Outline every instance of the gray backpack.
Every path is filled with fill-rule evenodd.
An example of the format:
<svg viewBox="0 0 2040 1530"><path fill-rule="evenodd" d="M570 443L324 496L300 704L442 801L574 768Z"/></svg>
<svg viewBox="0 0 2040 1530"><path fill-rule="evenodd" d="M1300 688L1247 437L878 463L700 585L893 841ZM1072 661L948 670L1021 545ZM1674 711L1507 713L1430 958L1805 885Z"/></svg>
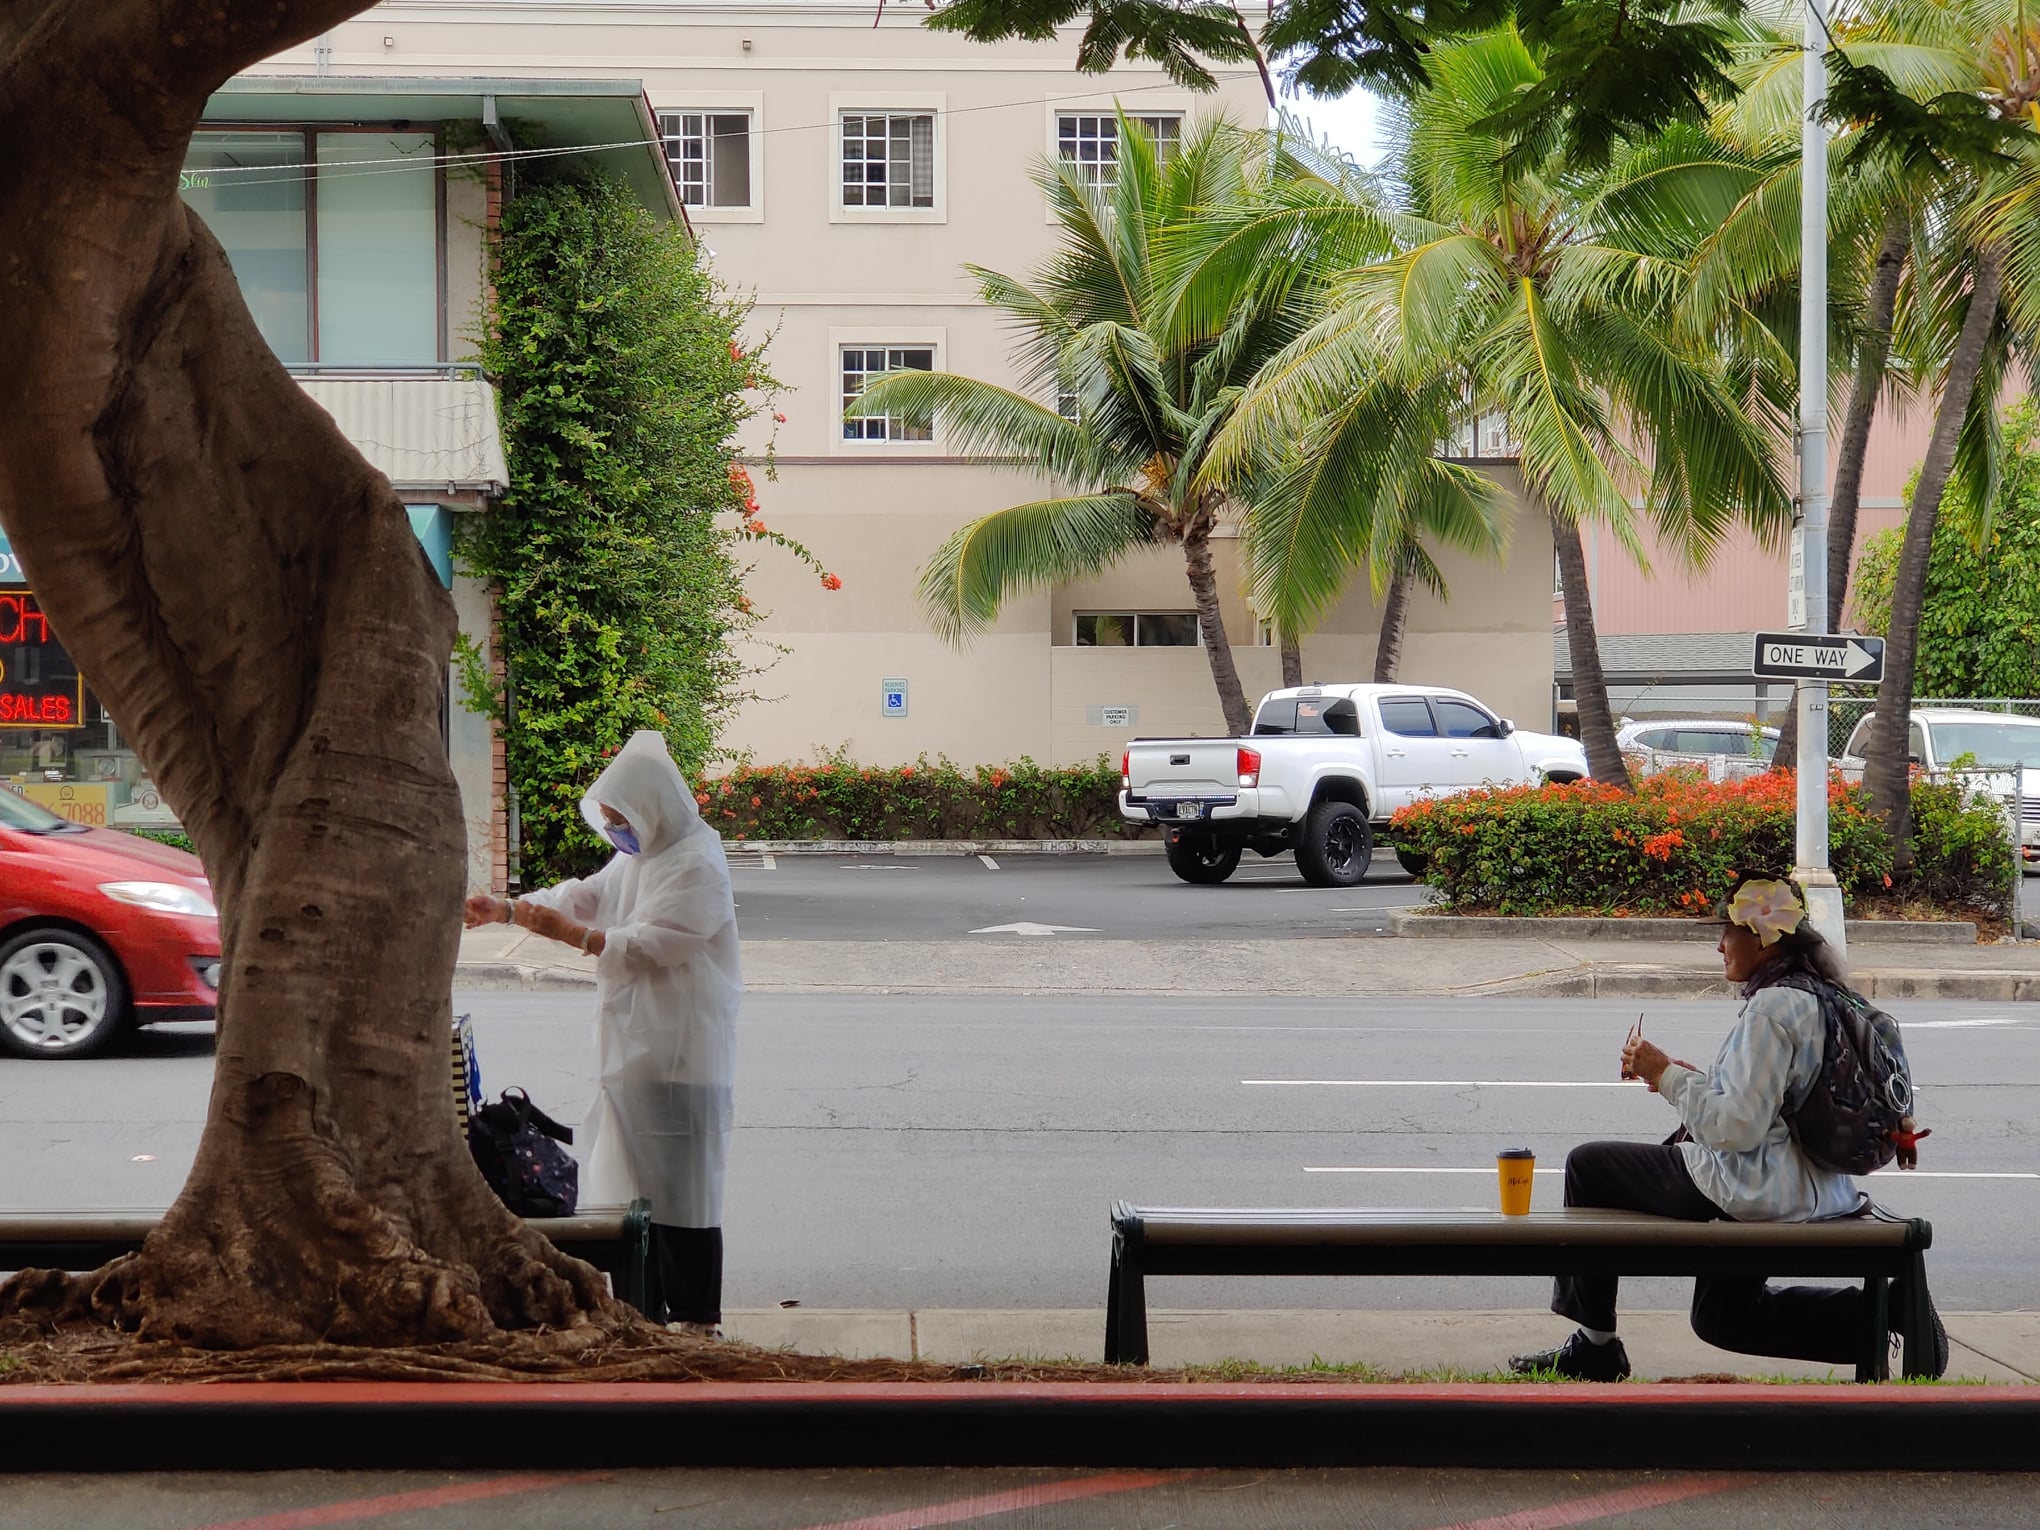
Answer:
<svg viewBox="0 0 2040 1530"><path fill-rule="evenodd" d="M1854 992L1837 987L1809 973L1793 973L1774 985L1807 991L1819 1002L1826 1033L1821 1067L1803 1100L1785 1107L1785 1119L1804 1156L1816 1167L1849 1175L1866 1175L1893 1162L1901 1136L1912 1131L1913 1089L1897 1021Z"/></svg>

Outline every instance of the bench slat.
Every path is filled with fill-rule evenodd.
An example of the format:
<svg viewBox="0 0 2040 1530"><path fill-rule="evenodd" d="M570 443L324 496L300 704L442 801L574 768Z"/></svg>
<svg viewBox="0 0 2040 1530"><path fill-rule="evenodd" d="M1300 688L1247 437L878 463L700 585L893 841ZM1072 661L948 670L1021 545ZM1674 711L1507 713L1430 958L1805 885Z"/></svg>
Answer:
<svg viewBox="0 0 2040 1530"><path fill-rule="evenodd" d="M1216 1247L1356 1247L1549 1248L1585 1244L1617 1248L1716 1248L1800 1250L1833 1249L1895 1250L1910 1247L1920 1224L1863 1217L1812 1223L1685 1222L1633 1212L1572 1208L1508 1218L1498 1213L1360 1208L1239 1209L1141 1208L1122 1204L1113 1211L1113 1225L1123 1236L1151 1247L1183 1244Z"/></svg>

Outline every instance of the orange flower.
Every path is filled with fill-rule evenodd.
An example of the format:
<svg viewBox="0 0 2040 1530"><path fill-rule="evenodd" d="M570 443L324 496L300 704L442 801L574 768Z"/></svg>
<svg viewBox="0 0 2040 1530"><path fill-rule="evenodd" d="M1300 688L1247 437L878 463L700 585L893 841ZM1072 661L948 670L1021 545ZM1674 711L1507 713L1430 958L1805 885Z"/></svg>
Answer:
<svg viewBox="0 0 2040 1530"><path fill-rule="evenodd" d="M827 573L822 576L822 584L825 589L833 592L842 589L843 581L833 573Z"/></svg>
<svg viewBox="0 0 2040 1530"><path fill-rule="evenodd" d="M762 806L762 798L754 794L750 799L750 808L756 809Z"/></svg>

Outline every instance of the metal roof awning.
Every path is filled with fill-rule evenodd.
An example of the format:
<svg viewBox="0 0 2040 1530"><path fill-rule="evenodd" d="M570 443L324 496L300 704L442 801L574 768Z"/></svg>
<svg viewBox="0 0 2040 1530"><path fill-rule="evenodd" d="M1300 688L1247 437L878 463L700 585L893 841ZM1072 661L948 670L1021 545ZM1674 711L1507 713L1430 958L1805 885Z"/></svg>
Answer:
<svg viewBox="0 0 2040 1530"><path fill-rule="evenodd" d="M363 374L357 376L299 375L298 384L333 417L342 431L400 493L503 493L509 482L493 390L480 376L389 377Z"/></svg>
<svg viewBox="0 0 2040 1530"><path fill-rule="evenodd" d="M1614 686L1749 684L1754 680L1752 669L1753 646L1752 633L1600 634L1598 644L1605 681ZM1553 634L1553 677L1563 686L1570 686L1572 670L1568 634L1562 628Z"/></svg>
<svg viewBox="0 0 2040 1530"><path fill-rule="evenodd" d="M660 141L655 116L638 80L599 80L319 75L240 75L228 81L209 100L202 119L208 124L426 124L453 121L500 124L510 129L517 149L578 149L606 169L625 178L644 205L672 221L687 222Z"/></svg>

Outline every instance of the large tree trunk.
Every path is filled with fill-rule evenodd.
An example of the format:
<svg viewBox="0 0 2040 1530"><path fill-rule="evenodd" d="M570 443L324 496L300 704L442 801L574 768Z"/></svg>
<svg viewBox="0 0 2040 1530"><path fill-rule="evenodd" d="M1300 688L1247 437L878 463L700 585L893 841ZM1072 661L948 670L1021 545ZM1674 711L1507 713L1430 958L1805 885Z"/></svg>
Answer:
<svg viewBox="0 0 2040 1530"><path fill-rule="evenodd" d="M1896 870L1908 871L1912 863L1909 778L1906 744L1917 658L1918 632L1932 542L1943 495L1952 470L1963 420L1970 406L1997 311L2002 277L2001 257L1988 248L1976 258L1969 301L1940 396L1934 428L1914 488L1894 580L1883 677L1879 687L1866 760L1865 779L1871 812L1881 817L1894 845Z"/></svg>
<svg viewBox="0 0 2040 1530"><path fill-rule="evenodd" d="M1247 704L1220 609L1218 585L1211 554L1210 539L1212 516L1209 510L1199 510L1192 518L1182 537L1187 576L1195 600L1201 634L1227 730L1233 737L1245 736L1251 724L1251 712Z"/></svg>
<svg viewBox="0 0 2040 1530"><path fill-rule="evenodd" d="M1304 683L1304 675L1300 641L1292 631L1282 630L1279 639L1282 686L1290 688L1301 687Z"/></svg>
<svg viewBox="0 0 2040 1530"><path fill-rule="evenodd" d="M1592 778L1626 791L1634 789L1617 745L1595 630L1585 559L1578 524L1569 517L1549 512L1559 565L1574 694L1583 742Z"/></svg>
<svg viewBox="0 0 2040 1530"><path fill-rule="evenodd" d="M1857 350L1850 400L1838 449L1834 487L1829 510L1827 568L1828 630L1843 630L1865 461L1877 402L1884 385L1897 294L1910 246L1910 219L1903 210L1888 219L1876 256L1866 309L1866 326ZM1776 768L1787 769L1796 766L1797 705L1788 710L1774 761Z"/></svg>
<svg viewBox="0 0 2040 1530"><path fill-rule="evenodd" d="M1373 678L1376 683L1394 683L1398 678L1411 602L1415 573L1414 566L1408 561L1401 561L1398 565L1387 589L1380 626Z"/></svg>
<svg viewBox="0 0 2040 1530"><path fill-rule="evenodd" d="M447 1080L451 988L463 885L463 815L439 735L440 694L456 620L393 492L275 360L257 332L220 246L177 196L181 158L207 96L234 72L364 9L362 0L15 0L0 11L0 346L0 515L54 625L199 847L221 911L224 955L215 1080L197 1159L182 1193L143 1250L84 1280L29 1271L0 1292L0 1308L79 1313L149 1336L220 1348L318 1340L374 1345L436 1342L619 1315L592 1269L557 1252L507 1211L479 1177L458 1135Z"/></svg>

